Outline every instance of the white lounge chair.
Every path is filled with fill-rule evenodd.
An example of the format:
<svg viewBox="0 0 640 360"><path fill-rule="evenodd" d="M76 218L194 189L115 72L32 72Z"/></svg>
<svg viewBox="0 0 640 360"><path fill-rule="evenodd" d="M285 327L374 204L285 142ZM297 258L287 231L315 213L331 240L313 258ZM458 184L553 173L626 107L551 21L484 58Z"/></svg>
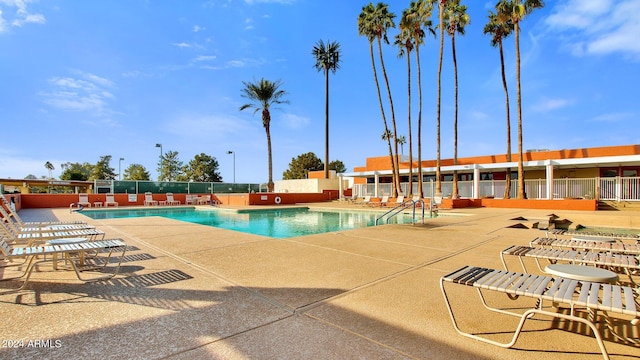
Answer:
<svg viewBox="0 0 640 360"><path fill-rule="evenodd" d="M153 194L150 192L145 192L145 195L144 206L151 206L158 205L158 201L154 200L153 198Z"/></svg>
<svg viewBox="0 0 640 360"><path fill-rule="evenodd" d="M27 265L23 272L17 276L2 278L1 281L17 279L24 277L22 284L18 287L1 293L15 292L25 288L32 272L35 268L36 264L48 261L55 261L56 255L62 255L70 262L79 280L87 282L108 279L114 277L118 272L126 250L126 244L120 239L113 239L91 242L86 242L74 244L38 246L28 247L14 247L6 242L5 239L0 239L0 251L6 260L20 259L28 261ZM104 264L100 266L95 266L91 265L86 268L78 267L72 257L73 254L81 253L87 251L95 251L99 252L108 250L107 256L100 259ZM122 251L119 261L113 273L97 277L89 278L85 278L81 276L80 271L87 269L98 269L106 267L114 251ZM40 256L44 256L44 259L36 259ZM48 260L47 255L52 255Z"/></svg>
<svg viewBox="0 0 640 360"><path fill-rule="evenodd" d="M93 228L71 229L66 230L64 229L46 228L46 227L36 229L35 231L24 231L23 230L3 221L0 224L0 234L3 234L10 241L16 243L23 243L25 242L30 245L36 243L58 238L73 238L80 237L87 238L92 241L99 238L104 239L105 235L104 231Z"/></svg>
<svg viewBox="0 0 640 360"><path fill-rule="evenodd" d="M91 207L91 203L89 202L88 195L87 193L80 193L82 194L78 194L78 199L77 204L84 206Z"/></svg>
<svg viewBox="0 0 640 360"><path fill-rule="evenodd" d="M62 223L58 222L52 223L24 223L16 213L8 213L4 207L0 206L0 221L4 221L6 225L23 232L45 231L62 230L71 230L93 228L95 226L84 223Z"/></svg>
<svg viewBox="0 0 640 360"><path fill-rule="evenodd" d="M551 263L555 263L559 262L584 265L592 265L601 268L606 268L614 272L622 272L628 275L631 282L635 283L632 274L640 270L640 260L637 256L626 254L591 251L579 251L568 249L559 249L537 248L526 246L518 246L514 245L502 251L500 254L502 262L506 270L509 270L505 259L505 255L512 255L517 257L522 267L523 271L527 272L523 258L528 257L534 259L540 271L544 271L542 266L539 260L546 260Z"/></svg>
<svg viewBox="0 0 640 360"><path fill-rule="evenodd" d="M534 247L557 248L564 248L596 251L603 252L622 253L640 255L640 243L633 244L616 241L594 241L546 238L538 237L530 242L530 246Z"/></svg>
<svg viewBox="0 0 640 360"><path fill-rule="evenodd" d="M165 195L167 196L167 200L160 201L160 205L180 205L180 201L173 198L173 193L166 193Z"/></svg>
<svg viewBox="0 0 640 360"><path fill-rule="evenodd" d="M541 315L567 321L573 321L583 324L592 330L604 358L609 358L595 319L595 312L600 311L607 319L606 324L611 334L625 342L638 344L638 339L624 335L634 336L631 328L629 334L621 333L611 326L608 317L613 314L625 315L620 320L631 316L629 328L636 327L640 319L640 308L636 302L634 289L630 287L568 279L564 278L496 270L479 267L465 266L441 278L440 284L442 293L455 330L461 335L505 348L510 348L514 346L526 321L536 315ZM483 336L462 330L458 324L446 288L452 284L470 286L477 289L483 306L492 311L520 318L519 324L515 330L511 341L505 343L496 341ZM483 291L489 291L503 293L514 299L518 297L526 297L538 300L536 306L521 313L489 306L483 296ZM557 306L566 305L566 311L550 311L556 307L543 306L544 300ZM576 312L581 309L587 309L591 316L585 318ZM579 325L571 329L581 329Z"/></svg>
<svg viewBox="0 0 640 360"><path fill-rule="evenodd" d="M105 208L106 207L109 207L109 205L113 205L114 207L118 207L119 205L119 203L115 201L115 198L113 193L110 193L106 194L106 199L104 203Z"/></svg>

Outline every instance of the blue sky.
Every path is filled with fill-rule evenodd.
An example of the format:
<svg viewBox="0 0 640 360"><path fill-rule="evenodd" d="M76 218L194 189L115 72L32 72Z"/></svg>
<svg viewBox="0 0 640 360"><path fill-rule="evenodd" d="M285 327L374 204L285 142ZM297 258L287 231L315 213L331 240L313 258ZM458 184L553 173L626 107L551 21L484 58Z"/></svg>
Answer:
<svg viewBox="0 0 640 360"><path fill-rule="evenodd" d="M349 170L365 164L366 157L387 155L369 54L368 41L357 33L357 18L366 2L335 0L238 0L182 1L124 0L102 1L48 0L0 0L0 116L3 131L0 143L0 178L22 178L29 174L47 176L44 162L54 163L56 177L61 174L60 164L68 162L97 162L101 156L112 155L111 166L118 172L118 159L122 157L122 170L132 163L143 164L155 180L161 142L164 151L177 151L184 164L201 152L217 158L224 181L233 181L233 158L227 151L235 151L237 182L267 182L266 138L259 114L237 109L247 101L241 97L242 82L261 79L281 80L290 104L273 109L271 126L275 180L280 179L292 158L310 151L324 158L324 75L315 70L311 50L319 39L339 42L342 49L342 66L330 79L330 158L342 160ZM524 149L563 149L639 143L638 93L640 53L640 0L567 0L548 2L523 22L521 36ZM482 31L495 1L465 0L471 20L465 35L456 37L459 84L459 157L506 153L505 112L498 51ZM438 40L432 37L421 49L423 92L423 160L436 158L435 129ZM383 51L391 85L399 134L407 134L406 60L397 58L398 49L387 45ZM450 38L446 38L442 82L442 158L453 157L453 77ZM506 39L505 53L512 103L513 152L517 150L514 37ZM388 1L390 10L399 16L410 1ZM413 104L414 136L417 105ZM389 36L394 37L398 30L390 29Z"/></svg>

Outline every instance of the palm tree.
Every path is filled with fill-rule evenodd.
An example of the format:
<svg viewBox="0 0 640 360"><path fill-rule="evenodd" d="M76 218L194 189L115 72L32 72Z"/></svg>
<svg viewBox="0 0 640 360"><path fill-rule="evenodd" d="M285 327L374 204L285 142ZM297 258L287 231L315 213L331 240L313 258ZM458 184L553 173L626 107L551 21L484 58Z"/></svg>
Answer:
<svg viewBox="0 0 640 360"><path fill-rule="evenodd" d="M382 58L382 48L381 44L382 38L388 45L387 31L389 27L395 27L393 20L394 14L388 12L388 5L379 2L374 8L373 2L362 8L362 12L358 18L358 29L359 35L366 36L369 41L370 54L372 65L384 127L384 131L386 134L389 130L384 109L380 88L378 80L373 49L373 41L377 40L381 63L390 99L391 97L386 72ZM390 159L392 164L393 180L393 196L397 197L399 186L399 173L397 161L397 156L394 156L394 152L391 143L391 138L389 135L386 139L388 143ZM394 128L393 134L395 134L395 119L394 115L393 104L391 103L392 120ZM394 135L395 152L397 155L397 143Z"/></svg>
<svg viewBox="0 0 640 360"><path fill-rule="evenodd" d="M412 32L413 28L414 17L410 16L410 10L407 9L403 11L401 20L399 25L400 33L396 35L396 39L394 43L399 49L398 57L403 57L406 51L407 67L407 76L408 106L407 110L408 122L408 130L409 150L408 148L409 160L408 187L408 196L412 197L413 181L413 166L412 143L411 103L411 61L410 52L414 49L413 36ZM406 142L406 138L403 136L395 138L399 144L401 138L403 140L402 145Z"/></svg>
<svg viewBox="0 0 640 360"><path fill-rule="evenodd" d="M513 30L513 24L510 20L504 21L500 20L497 14L489 11L489 21L484 28L484 34L488 34L492 35L491 45L499 48L500 59L501 63L501 71L503 87L505 92L506 112L507 151L507 162L512 162L511 145L511 137L510 114L509 95L506 78L505 71L503 49L503 39L509 36ZM506 169L505 189L504 198L509 199L510 197L511 185L511 168Z"/></svg>
<svg viewBox="0 0 640 360"><path fill-rule="evenodd" d="M49 178L50 179L52 179L52 172L55 168L53 164L51 162L47 161L44 165L47 170L48 170Z"/></svg>
<svg viewBox="0 0 640 360"><path fill-rule="evenodd" d="M336 70L339 69L340 44L337 42L329 42L328 40L326 44L320 39L313 48L312 53L316 60L315 67L318 71L324 70L325 74L325 152L324 173L325 179L329 179L329 96L329 69L335 74Z"/></svg>
<svg viewBox="0 0 640 360"><path fill-rule="evenodd" d="M446 5L444 21L448 33L451 37L452 53L454 75L455 91L454 102L455 100L454 113L454 166L458 164L458 86L457 63L455 41L455 36L456 32L461 35L464 35L464 27L469 24L470 20L467 12L467 6L460 4L460 0L450 0ZM453 176L453 185L452 198L458 198L458 180L457 171L454 169Z"/></svg>
<svg viewBox="0 0 640 360"><path fill-rule="evenodd" d="M522 2L519 0L501 0L496 6L500 20L505 21L511 21L514 27L516 59L516 75L517 97L518 127L518 151L519 155L518 164L518 199L526 199L524 184L523 152L522 127L521 89L520 64L519 33L519 25L526 15L530 14L534 9L544 7L543 0L525 0Z"/></svg>
<svg viewBox="0 0 640 360"><path fill-rule="evenodd" d="M437 106L436 129L436 142L437 146L436 155L436 182L435 197L442 197L441 172L441 140L440 136L441 132L440 130L441 116L441 77L444 46L444 12L445 6L448 0L433 0L438 2L439 14L440 45L439 50L438 75L437 86Z"/></svg>
<svg viewBox="0 0 640 360"><path fill-rule="evenodd" d="M424 41L425 32L423 26L435 37L435 32L432 26L432 22L430 19L432 15L433 3L429 0L419 0L410 2L409 14L409 18L413 20L413 25L412 34L414 42L417 68L417 78L419 102L417 134L418 140L417 144L418 182L418 194L421 199L423 196L423 172L421 155L422 151L421 137L422 131L422 100L421 71L420 54L419 50Z"/></svg>
<svg viewBox="0 0 640 360"><path fill-rule="evenodd" d="M243 105L238 109L241 111L250 108L254 108L254 116L258 111L262 111L262 123L265 129L267 138L268 154L268 191L273 193L273 179L272 152L270 128L270 123L271 119L270 110L271 106L275 104L284 104L289 102L283 98L287 93L283 90L279 89L282 84L280 80L273 82L262 78L258 83L243 82L244 87L241 96L250 100L251 102Z"/></svg>
<svg viewBox="0 0 640 360"><path fill-rule="evenodd" d="M404 144L408 143L407 142L407 140L405 136L403 135L399 135L397 139L398 144L401 146L401 155L404 155ZM411 171L410 169L410 173L411 175ZM410 191L409 193L411 193Z"/></svg>

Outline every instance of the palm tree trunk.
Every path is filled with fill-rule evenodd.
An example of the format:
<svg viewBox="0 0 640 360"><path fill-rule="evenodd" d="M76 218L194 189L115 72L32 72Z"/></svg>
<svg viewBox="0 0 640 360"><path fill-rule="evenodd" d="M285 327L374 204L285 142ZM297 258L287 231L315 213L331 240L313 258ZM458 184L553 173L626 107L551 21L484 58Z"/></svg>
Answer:
<svg viewBox="0 0 640 360"><path fill-rule="evenodd" d="M409 188L407 193L410 198L412 196L413 178L413 168L412 145L412 134L411 130L412 126L411 121L411 76L410 55L411 54L407 53L407 58L408 80L408 141L409 147L408 151L409 161L409 171L408 186Z"/></svg>
<svg viewBox="0 0 640 360"><path fill-rule="evenodd" d="M273 192L274 190L273 176L272 155L272 149L270 131L270 126L266 125L265 128L267 140L268 150L268 192ZM270 114L268 110L263 110L263 124L270 124L270 121L264 122L264 119L270 119Z"/></svg>
<svg viewBox="0 0 640 360"><path fill-rule="evenodd" d="M452 43L452 53L454 73L455 94L454 119L454 166L458 164L458 84L457 67L457 63L455 43L455 33L453 33L451 37ZM452 198L458 198L458 181L457 170L454 170L453 175L453 183Z"/></svg>
<svg viewBox="0 0 640 360"><path fill-rule="evenodd" d="M442 196L441 176L441 141L440 137L441 97L441 77L443 57L444 41L444 23L443 19L444 13L444 0L439 1L439 13L440 35L440 44L439 57L438 70L437 93L437 107L436 130L436 142L437 146L436 155L436 192L435 196L440 197Z"/></svg>
<svg viewBox="0 0 640 360"><path fill-rule="evenodd" d="M374 79L376 86L379 103L384 126L384 131L386 135L389 132L382 100L380 88L378 80L377 73L375 65L375 59L373 49L373 44L370 40L370 55L372 63L372 67L374 76ZM391 144L391 140L390 137L387 137L387 141L388 145L390 159L391 161L393 177L395 177L395 163L393 159L393 152ZM395 189L395 182L393 182L393 186ZM397 190L395 193L397 194Z"/></svg>
<svg viewBox="0 0 640 360"><path fill-rule="evenodd" d="M516 54L516 69L517 91L518 131L518 151L519 155L518 164L518 199L524 199L526 198L524 178L523 157L523 145L522 122L521 99L520 67L519 31L519 23L516 21L514 25Z"/></svg>
<svg viewBox="0 0 640 360"><path fill-rule="evenodd" d="M395 114L391 92L388 77L386 71L382 54L381 40L378 36L379 59L380 57L381 67L385 81L388 96L390 104L390 110L391 114L393 131L394 147L394 151L392 156L392 160L394 164L394 168L393 169L394 173L393 177L394 185L392 196L396 198L400 189L399 167L398 154L398 150L397 131L395 118Z"/></svg>
<svg viewBox="0 0 640 360"><path fill-rule="evenodd" d="M419 53L419 46L416 46L416 57L418 77L419 106L418 117L417 137L418 137L417 151L418 151L417 157L418 167L418 194L421 199L423 196L423 180L422 161L421 154L422 150L421 146L422 108L422 99L421 76L421 67Z"/></svg>
<svg viewBox="0 0 640 360"><path fill-rule="evenodd" d="M511 145L510 113L509 95L508 90L505 71L503 49L502 42L500 39L499 44L499 48L501 64L501 70L503 86L505 91L506 107L506 120L507 142L507 162L512 162ZM511 169L507 167L506 171L505 188L504 199L510 199L511 183Z"/></svg>
<svg viewBox="0 0 640 360"><path fill-rule="evenodd" d="M325 67L325 154L324 175L325 179L329 179L329 71L328 67Z"/></svg>

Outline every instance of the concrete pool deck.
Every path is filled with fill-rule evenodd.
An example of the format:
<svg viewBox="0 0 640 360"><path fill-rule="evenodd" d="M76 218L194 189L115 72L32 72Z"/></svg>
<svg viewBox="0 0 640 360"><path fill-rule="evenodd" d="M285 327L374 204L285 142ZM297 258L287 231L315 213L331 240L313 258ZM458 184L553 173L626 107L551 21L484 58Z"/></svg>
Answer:
<svg viewBox="0 0 640 360"><path fill-rule="evenodd" d="M547 358L562 359L602 359L595 339L578 325L544 319L530 322L513 349L505 349L463 337L454 331L439 286L440 277L466 264L502 268L499 251L511 245L524 245L544 233L539 230L508 228L518 222L530 228L531 222L510 220L519 217L539 218L551 212L543 210L503 209L482 208L446 211L452 215L429 220L426 225L389 225L285 239L274 239L155 217L127 219L94 220L66 209L24 209L19 214L26 220L84 220L107 232L107 238L122 238L130 246L119 274L107 282L81 283L72 271L55 271L45 262L33 275L26 290L0 296L0 310L4 319L0 324L0 358L37 358L60 359L78 358L177 359L533 359ZM484 311L473 288L452 289L462 326L504 341L519 319ZM590 226L640 228L640 217L634 212L554 212L560 217ZM612 359L640 358L640 347L622 344L606 336L605 343ZM509 307L518 305L502 296L489 299ZM344 207L350 206L335 202L309 206ZM11 340L23 340L23 347L10 348ZM36 340L48 342L49 347L37 346ZM16 284L2 282L1 289Z"/></svg>

